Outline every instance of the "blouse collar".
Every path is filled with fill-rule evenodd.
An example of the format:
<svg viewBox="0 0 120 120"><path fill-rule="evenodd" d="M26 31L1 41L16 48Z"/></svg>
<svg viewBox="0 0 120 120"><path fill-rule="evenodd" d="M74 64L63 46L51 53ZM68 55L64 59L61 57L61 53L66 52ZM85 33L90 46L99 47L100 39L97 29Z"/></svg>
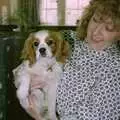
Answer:
<svg viewBox="0 0 120 120"><path fill-rule="evenodd" d="M82 46L81 46L84 52L87 51L85 52L90 53L96 55L101 55L99 56L104 55L102 56L111 55L112 53L112 55L116 53L120 53L120 50L118 42L114 43L108 47L102 50L98 51L94 49L92 49L88 46L88 42L84 40Z"/></svg>

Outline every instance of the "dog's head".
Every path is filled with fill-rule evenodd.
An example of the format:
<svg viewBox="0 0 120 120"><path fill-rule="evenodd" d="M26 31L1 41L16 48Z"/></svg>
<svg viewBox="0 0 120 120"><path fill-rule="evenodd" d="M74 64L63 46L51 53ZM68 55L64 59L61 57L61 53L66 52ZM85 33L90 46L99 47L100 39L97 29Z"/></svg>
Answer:
<svg viewBox="0 0 120 120"><path fill-rule="evenodd" d="M30 64L36 63L35 62L43 57L52 57L54 56L58 62L64 63L69 54L69 45L67 41L63 40L62 36L60 32L54 31L40 30L42 31L34 32L36 33L31 33L28 38L25 42L24 47L22 53L22 59L27 60L29 60Z"/></svg>

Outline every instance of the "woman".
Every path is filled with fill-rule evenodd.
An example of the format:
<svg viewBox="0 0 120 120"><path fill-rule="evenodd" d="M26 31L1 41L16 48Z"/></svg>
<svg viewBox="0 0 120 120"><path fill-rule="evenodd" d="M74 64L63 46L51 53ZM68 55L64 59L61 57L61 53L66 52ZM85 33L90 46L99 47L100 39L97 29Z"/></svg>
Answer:
<svg viewBox="0 0 120 120"><path fill-rule="evenodd" d="M64 71L63 76L58 86L57 93L57 105L56 109L58 113L60 120L120 120L120 52L118 42L120 38L120 0L91 0L90 4L85 10L79 24L77 29L78 37L75 41L74 46L74 51L73 51L70 59L66 63L64 67Z"/></svg>

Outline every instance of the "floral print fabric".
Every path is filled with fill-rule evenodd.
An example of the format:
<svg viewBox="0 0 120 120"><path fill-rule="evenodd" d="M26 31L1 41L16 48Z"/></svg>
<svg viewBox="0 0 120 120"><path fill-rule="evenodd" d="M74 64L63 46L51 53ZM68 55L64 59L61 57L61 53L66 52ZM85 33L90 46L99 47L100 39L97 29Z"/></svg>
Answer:
<svg viewBox="0 0 120 120"><path fill-rule="evenodd" d="M64 67L64 70L63 75L61 81L59 81L57 92L57 111L60 117L60 120L119 120L120 118L120 52L116 44L114 44L108 48L103 50L103 51L98 52L94 50L90 50L87 44L87 42L78 40L75 40L74 45L74 50L72 53L71 57L66 63Z"/></svg>

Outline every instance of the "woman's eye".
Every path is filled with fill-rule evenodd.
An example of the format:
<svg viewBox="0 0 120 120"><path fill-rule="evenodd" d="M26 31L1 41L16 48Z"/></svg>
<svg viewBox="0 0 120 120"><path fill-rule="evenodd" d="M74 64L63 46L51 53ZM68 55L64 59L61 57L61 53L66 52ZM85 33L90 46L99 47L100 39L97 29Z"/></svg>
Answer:
<svg viewBox="0 0 120 120"><path fill-rule="evenodd" d="M54 42L52 40L48 40L47 43L49 45L50 45Z"/></svg>
<svg viewBox="0 0 120 120"><path fill-rule="evenodd" d="M113 25L106 25L105 28L107 31L112 32L115 30Z"/></svg>
<svg viewBox="0 0 120 120"><path fill-rule="evenodd" d="M34 42L34 46L37 47L39 44L39 42Z"/></svg>
<svg viewBox="0 0 120 120"><path fill-rule="evenodd" d="M99 17L94 17L92 18L95 23L101 23L102 22L102 18L98 16Z"/></svg>

